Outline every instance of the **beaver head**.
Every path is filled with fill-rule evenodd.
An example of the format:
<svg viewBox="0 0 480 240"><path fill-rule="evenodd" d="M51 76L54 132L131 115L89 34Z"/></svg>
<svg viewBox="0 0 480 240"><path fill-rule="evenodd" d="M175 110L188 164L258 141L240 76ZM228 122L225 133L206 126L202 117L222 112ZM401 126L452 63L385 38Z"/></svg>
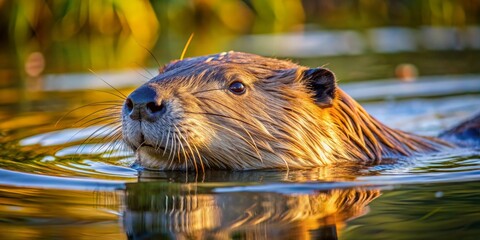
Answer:
<svg viewBox="0 0 480 240"><path fill-rule="evenodd" d="M122 129L124 141L135 152L138 163L147 169L170 170L217 168L215 169L308 168L349 159L364 160L380 158L384 154L397 153L405 155L416 149L397 143L406 137L376 122L349 97L337 88L334 73L324 68L308 68L286 61L237 52L219 54L174 61L163 67L158 75L131 93L125 101L122 111Z"/></svg>
<svg viewBox="0 0 480 240"><path fill-rule="evenodd" d="M125 143L135 151L137 159L143 167L156 169L215 168L226 169L295 168L323 165L329 162L335 143L327 143L333 141L332 123L328 119L329 115L325 110L332 106L335 96L336 85L333 73L323 68L308 69L290 62L237 52L231 52L214 55L194 58L171 62L161 69L160 74L131 93L126 100L122 112L123 134Z"/></svg>

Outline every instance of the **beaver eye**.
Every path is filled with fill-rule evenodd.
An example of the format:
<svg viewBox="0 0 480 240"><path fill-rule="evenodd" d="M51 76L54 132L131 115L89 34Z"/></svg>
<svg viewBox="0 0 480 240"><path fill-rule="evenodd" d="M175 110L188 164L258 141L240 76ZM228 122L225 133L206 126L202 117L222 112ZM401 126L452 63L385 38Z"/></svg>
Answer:
<svg viewBox="0 0 480 240"><path fill-rule="evenodd" d="M230 92L231 92L238 95L245 93L246 89L245 85L242 83L237 81L230 84L229 87Z"/></svg>

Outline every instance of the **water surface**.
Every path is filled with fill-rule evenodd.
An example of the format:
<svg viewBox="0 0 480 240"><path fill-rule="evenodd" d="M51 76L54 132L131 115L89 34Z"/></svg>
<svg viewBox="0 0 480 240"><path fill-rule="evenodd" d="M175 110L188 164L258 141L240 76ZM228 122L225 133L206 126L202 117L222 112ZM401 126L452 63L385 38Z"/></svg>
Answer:
<svg viewBox="0 0 480 240"><path fill-rule="evenodd" d="M64 238L89 239L100 236L105 239L146 239L171 238L242 239L246 238L269 239L335 239L382 239L391 238L412 239L449 238L475 239L480 233L480 194L477 190L480 186L480 151L473 149L440 153L397 163L374 166L332 166L300 171L248 171L244 172L214 171L199 173L137 171L129 167L134 160L130 153L114 135L116 124L105 127L105 122L115 121L118 111L107 104L122 104L114 90L50 90L40 92L31 92L25 96L25 103L4 106L0 112L0 239L41 239ZM474 114L480 105L480 77L474 75L419 78L417 82L406 83L395 80L340 84L344 89L362 102L369 112L390 126L421 134L433 136ZM103 108L111 112L111 119L98 119ZM126 95L133 88L121 88Z"/></svg>

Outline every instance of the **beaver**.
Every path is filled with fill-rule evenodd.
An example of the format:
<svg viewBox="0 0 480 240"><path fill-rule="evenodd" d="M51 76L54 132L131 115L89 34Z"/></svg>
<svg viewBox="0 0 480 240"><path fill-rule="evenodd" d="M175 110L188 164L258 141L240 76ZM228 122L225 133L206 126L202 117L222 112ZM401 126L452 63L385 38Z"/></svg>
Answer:
<svg viewBox="0 0 480 240"><path fill-rule="evenodd" d="M137 163L145 169L164 170L185 170L226 169L239 170L262 169L303 169L343 162L356 162L364 164L378 164L387 159L398 159L451 149L460 145L440 138L421 136L393 129L379 122L346 93L338 87L334 73L324 67L310 68L288 61L239 52L228 52L173 61L161 68L158 75L133 91L125 100L121 112L123 141L135 152ZM476 128L480 122L480 115L470 121L464 132L474 132L471 128Z"/></svg>

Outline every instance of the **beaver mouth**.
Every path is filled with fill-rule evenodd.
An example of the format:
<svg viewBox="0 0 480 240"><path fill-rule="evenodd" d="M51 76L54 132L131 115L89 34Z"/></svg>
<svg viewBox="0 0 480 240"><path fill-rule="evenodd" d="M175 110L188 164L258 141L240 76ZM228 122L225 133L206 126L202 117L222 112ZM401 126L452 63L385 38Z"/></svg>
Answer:
<svg viewBox="0 0 480 240"><path fill-rule="evenodd" d="M157 151L160 150L164 150L166 149L162 146L155 146L150 144L144 143L142 144L138 145L140 146L135 146L137 150L141 148L146 147L151 148Z"/></svg>
<svg viewBox="0 0 480 240"><path fill-rule="evenodd" d="M141 148L145 148L144 147L150 148L156 151L162 150L165 151L165 147L159 145L157 146L151 144L146 142L143 133L141 133L140 136L140 144L136 143L132 143L134 142L127 140L129 139L125 139L125 141L135 153L137 151Z"/></svg>
<svg viewBox="0 0 480 240"><path fill-rule="evenodd" d="M138 145L132 144L128 144L127 142L127 145L129 145L133 152L136 153L140 151L142 149L150 149L151 152L152 150L157 153L165 152L166 150L166 148L162 146L156 146L149 144L145 143Z"/></svg>
<svg viewBox="0 0 480 240"><path fill-rule="evenodd" d="M144 144L146 143L142 144L138 147L140 148L143 147L147 147L156 148L156 147L150 144Z"/></svg>

